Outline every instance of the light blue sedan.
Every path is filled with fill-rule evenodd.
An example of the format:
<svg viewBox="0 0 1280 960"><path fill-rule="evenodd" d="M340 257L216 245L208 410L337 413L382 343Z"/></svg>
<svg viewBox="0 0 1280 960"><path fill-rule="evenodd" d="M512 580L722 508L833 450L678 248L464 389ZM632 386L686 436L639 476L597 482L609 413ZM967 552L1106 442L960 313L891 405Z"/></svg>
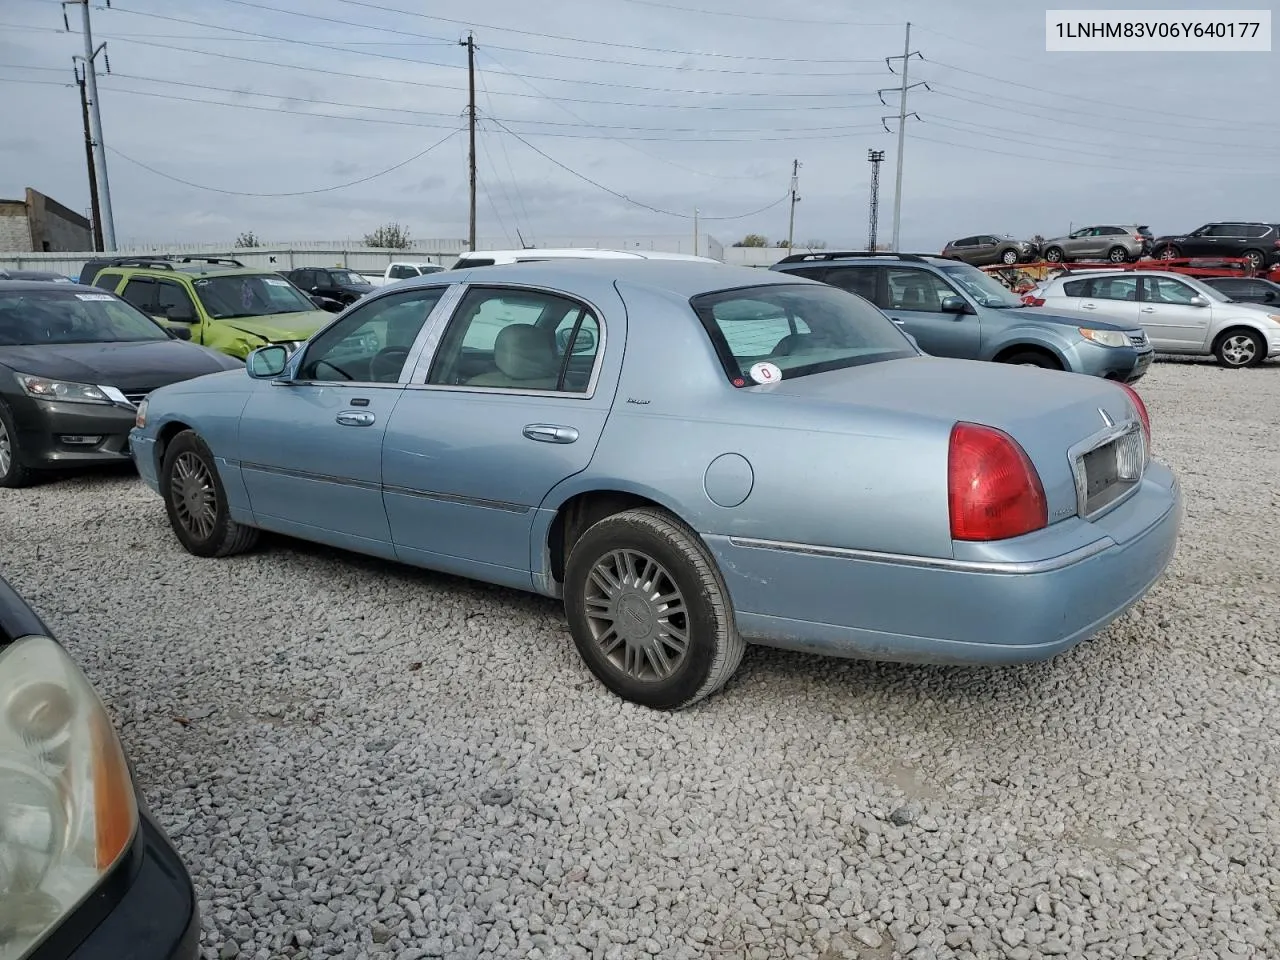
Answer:
<svg viewBox="0 0 1280 960"><path fill-rule="evenodd" d="M877 308L841 289L776 272L687 262L561 261L449 271L406 281L353 304L291 356L275 345L251 353L246 368L160 388L142 404L130 440L140 476L163 498L178 541L195 556L222 557L251 548L262 529L562 599L576 648L599 681L625 699L663 710L684 707L718 690L735 672L747 642L840 656L929 663L1004 664L1047 659L1096 634L1144 596L1174 555L1183 510L1178 482L1168 467L1152 459L1148 412L1132 387L1072 373L926 357Z"/></svg>

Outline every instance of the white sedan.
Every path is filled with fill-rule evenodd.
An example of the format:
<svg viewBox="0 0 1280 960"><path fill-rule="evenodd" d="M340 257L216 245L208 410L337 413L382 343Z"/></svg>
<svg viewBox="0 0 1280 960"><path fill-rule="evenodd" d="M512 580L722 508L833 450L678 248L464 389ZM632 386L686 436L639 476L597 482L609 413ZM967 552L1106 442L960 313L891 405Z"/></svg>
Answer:
<svg viewBox="0 0 1280 960"><path fill-rule="evenodd" d="M1063 274L1038 286L1027 295L1038 306L1079 311L1112 321L1141 325L1158 353L1213 356L1225 367L1238 368L1257 365L1267 358L1280 356L1280 307L1235 302L1220 291L1192 277L1171 272L1104 270Z"/></svg>

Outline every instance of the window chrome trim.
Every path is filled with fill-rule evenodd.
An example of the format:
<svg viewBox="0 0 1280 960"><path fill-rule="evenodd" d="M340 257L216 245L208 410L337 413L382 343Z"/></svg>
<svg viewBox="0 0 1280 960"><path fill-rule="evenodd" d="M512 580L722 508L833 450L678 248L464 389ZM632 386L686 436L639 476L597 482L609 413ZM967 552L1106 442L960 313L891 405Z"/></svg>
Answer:
<svg viewBox="0 0 1280 960"><path fill-rule="evenodd" d="M455 285L459 291L455 303L451 303L449 315L437 328L433 317L428 319L432 328L424 339L413 370L408 379L401 375L406 389L436 392L442 391L485 395L543 397L583 400L594 399L601 375L608 342L608 326L601 311L596 304L581 295L548 286L510 281L469 281ZM503 289L544 294L573 302L588 310L596 320L599 330L595 359L585 392L562 391L483 386L468 386L464 384L431 384L424 382L442 340L466 295L475 289Z"/></svg>
<svg viewBox="0 0 1280 960"><path fill-rule="evenodd" d="M805 555L933 569L943 569L961 572L1003 574L1036 574L1056 571L1073 565L1113 547L1115 542L1108 536L1056 557L1033 561L985 561L919 556L849 548L843 548L784 541L730 536L728 540L733 546L751 549L765 549Z"/></svg>

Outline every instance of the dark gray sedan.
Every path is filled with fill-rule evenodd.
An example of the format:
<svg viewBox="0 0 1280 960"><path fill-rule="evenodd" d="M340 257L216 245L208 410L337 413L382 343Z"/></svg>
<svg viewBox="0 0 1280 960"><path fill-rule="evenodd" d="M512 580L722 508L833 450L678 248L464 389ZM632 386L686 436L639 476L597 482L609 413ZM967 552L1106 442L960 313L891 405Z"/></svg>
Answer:
<svg viewBox="0 0 1280 960"><path fill-rule="evenodd" d="M129 463L128 434L134 423L137 403L155 388L202 375L244 366L235 358L185 341L113 294L97 288L68 283L0 280L0 487L21 487L36 479L41 471L106 463Z"/></svg>

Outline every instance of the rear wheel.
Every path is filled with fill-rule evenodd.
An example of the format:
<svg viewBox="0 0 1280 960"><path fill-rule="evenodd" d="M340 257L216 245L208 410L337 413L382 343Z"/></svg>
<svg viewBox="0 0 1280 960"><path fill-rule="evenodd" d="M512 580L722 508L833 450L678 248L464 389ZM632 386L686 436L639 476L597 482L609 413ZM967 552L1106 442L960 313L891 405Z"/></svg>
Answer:
<svg viewBox="0 0 1280 960"><path fill-rule="evenodd" d="M1065 259L1063 250L1058 247L1050 247L1044 251L1044 259L1049 262L1056 263L1060 263Z"/></svg>
<svg viewBox="0 0 1280 960"><path fill-rule="evenodd" d="M11 415L4 404L0 402L0 487L13 489L28 486L38 478L37 472L18 462L17 432Z"/></svg>
<svg viewBox="0 0 1280 960"><path fill-rule="evenodd" d="M1240 368L1259 365L1266 357L1266 345L1261 335L1255 331L1242 328L1235 328L1223 332L1214 344L1214 354L1221 365L1230 368Z"/></svg>
<svg viewBox="0 0 1280 960"><path fill-rule="evenodd" d="M655 508L637 508L609 516L590 527L573 546L565 570L564 601L570 630L581 657L598 680L619 697L650 708L669 710L684 708L714 693L728 681L741 662L745 646L735 627L728 592L706 548L696 534L673 517Z"/></svg>
<svg viewBox="0 0 1280 960"><path fill-rule="evenodd" d="M1126 262L1129 258L1128 251L1123 246L1114 246L1108 252L1107 259L1113 263L1121 263Z"/></svg>
<svg viewBox="0 0 1280 960"><path fill-rule="evenodd" d="M225 491L218 474L213 455L203 440L193 430L186 430L175 436L166 449L161 474L161 486L170 522L176 536L188 552L201 557L224 557L243 552L253 547L261 536L257 529L240 524L230 518Z"/></svg>
<svg viewBox="0 0 1280 960"><path fill-rule="evenodd" d="M1024 350L1009 355L1001 359L1003 363L1032 366L1047 369L1063 370L1062 364L1054 357L1047 353L1034 350Z"/></svg>

